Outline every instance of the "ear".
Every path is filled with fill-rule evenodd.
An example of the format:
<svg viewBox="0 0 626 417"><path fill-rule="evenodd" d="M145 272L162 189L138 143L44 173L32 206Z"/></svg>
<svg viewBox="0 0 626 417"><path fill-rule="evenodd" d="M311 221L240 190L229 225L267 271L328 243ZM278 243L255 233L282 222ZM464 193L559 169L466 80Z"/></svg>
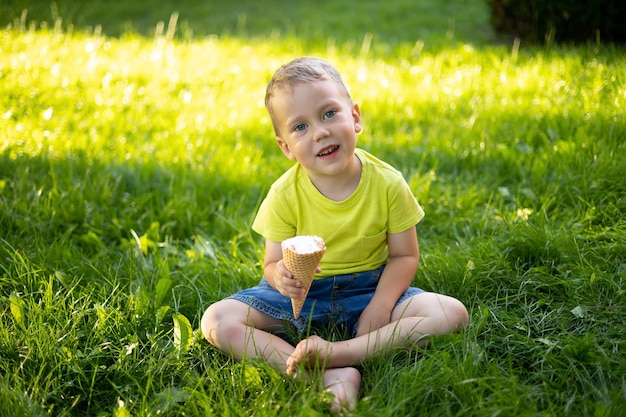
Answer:
<svg viewBox="0 0 626 417"><path fill-rule="evenodd" d="M286 141L281 138L281 137L277 136L276 138L276 142L279 147L286 157L291 160L295 160L295 156L292 153Z"/></svg>
<svg viewBox="0 0 626 417"><path fill-rule="evenodd" d="M352 114L352 115L354 122L354 127L355 133L360 133L362 130L362 122L361 115L359 107L357 103L353 103Z"/></svg>

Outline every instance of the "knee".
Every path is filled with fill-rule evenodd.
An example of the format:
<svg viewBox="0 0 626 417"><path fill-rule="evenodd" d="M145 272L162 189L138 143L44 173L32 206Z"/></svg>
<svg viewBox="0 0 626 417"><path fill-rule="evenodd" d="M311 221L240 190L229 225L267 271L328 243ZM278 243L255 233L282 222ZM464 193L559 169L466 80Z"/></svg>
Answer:
<svg viewBox="0 0 626 417"><path fill-rule="evenodd" d="M201 319L201 330L206 340L213 344L213 341L211 335L215 328L216 323L219 319L219 317L216 307L215 309L216 304L211 304L205 311Z"/></svg>
<svg viewBox="0 0 626 417"><path fill-rule="evenodd" d="M462 329L469 323L469 316L466 306L459 300L450 296L433 293L438 307L430 312L433 319L440 323L441 327L439 331L443 333L451 333Z"/></svg>
<svg viewBox="0 0 626 417"><path fill-rule="evenodd" d="M245 336L247 315L242 315L239 309L237 303L230 300L221 300L209 306L205 311L201 319L201 330L206 340L213 345L219 348L229 345L232 340L239 340Z"/></svg>
<svg viewBox="0 0 626 417"><path fill-rule="evenodd" d="M460 330L468 324L469 320L469 315L467 309L463 303L457 299L451 298L449 301L448 310L448 318L451 325L453 326L454 330Z"/></svg>
<svg viewBox="0 0 626 417"><path fill-rule="evenodd" d="M226 317L222 302L216 302L208 307L205 311L201 319L201 330L206 340L213 345L218 345L218 329Z"/></svg>

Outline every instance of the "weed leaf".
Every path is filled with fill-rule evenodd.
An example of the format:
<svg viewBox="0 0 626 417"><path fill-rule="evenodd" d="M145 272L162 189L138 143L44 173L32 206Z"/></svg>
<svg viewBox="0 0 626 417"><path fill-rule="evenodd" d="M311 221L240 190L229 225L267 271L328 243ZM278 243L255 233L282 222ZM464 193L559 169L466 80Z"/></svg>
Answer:
<svg viewBox="0 0 626 417"><path fill-rule="evenodd" d="M193 333L191 325L188 319L182 314L173 314L174 330L174 344L179 351L180 352L184 352L188 350L191 345L192 341L192 333Z"/></svg>
<svg viewBox="0 0 626 417"><path fill-rule="evenodd" d="M10 310L16 322L23 326L24 319L23 312L24 302L17 294L14 293L9 296Z"/></svg>
<svg viewBox="0 0 626 417"><path fill-rule="evenodd" d="M172 284L172 280L169 278L162 278L158 280L156 287L156 294L155 305L160 307L168 294L171 288Z"/></svg>
<svg viewBox="0 0 626 417"><path fill-rule="evenodd" d="M581 306L578 306L571 310L571 313L575 316L579 318L585 318L587 315L587 309Z"/></svg>

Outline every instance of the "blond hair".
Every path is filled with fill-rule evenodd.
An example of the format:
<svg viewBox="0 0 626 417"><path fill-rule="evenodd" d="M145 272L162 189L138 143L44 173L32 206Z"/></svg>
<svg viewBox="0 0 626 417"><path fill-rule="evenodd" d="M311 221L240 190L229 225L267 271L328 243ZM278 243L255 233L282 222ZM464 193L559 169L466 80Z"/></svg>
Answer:
<svg viewBox="0 0 626 417"><path fill-rule="evenodd" d="M265 101L265 105L276 130L273 110L271 101L277 91L282 90L290 90L296 85L300 83L315 82L325 80L329 80L335 82L345 92L347 99L351 100L349 92L343 81L342 77L335 67L327 61L318 58L308 57L301 57L293 60L288 63L283 65L275 72L266 89Z"/></svg>

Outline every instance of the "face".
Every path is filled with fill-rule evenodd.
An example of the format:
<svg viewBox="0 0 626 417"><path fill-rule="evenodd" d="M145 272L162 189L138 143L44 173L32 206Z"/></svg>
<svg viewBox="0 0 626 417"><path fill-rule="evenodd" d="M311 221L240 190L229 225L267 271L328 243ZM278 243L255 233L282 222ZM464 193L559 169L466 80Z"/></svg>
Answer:
<svg viewBox="0 0 626 417"><path fill-rule="evenodd" d="M291 90L285 89L276 92L272 100L272 106L274 113L274 120L278 134L277 143L285 155L292 160L297 160L312 178L316 176L335 176L348 172L355 162L354 151L356 144L356 135L362 128L359 108L335 82L328 80L321 80L316 82L296 84Z"/></svg>

